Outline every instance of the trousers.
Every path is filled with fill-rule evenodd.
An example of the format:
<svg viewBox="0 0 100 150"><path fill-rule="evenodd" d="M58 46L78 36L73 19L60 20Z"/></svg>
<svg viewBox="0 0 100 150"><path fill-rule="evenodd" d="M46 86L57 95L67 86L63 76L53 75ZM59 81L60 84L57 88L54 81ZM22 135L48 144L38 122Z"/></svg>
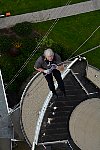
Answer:
<svg viewBox="0 0 100 150"><path fill-rule="evenodd" d="M46 75L45 77L47 81L49 88L52 92L54 94L56 94L55 86L54 85L53 76L54 76L58 84L58 88L62 91L64 92L65 90L64 83L62 79L60 71L56 69L55 68L52 72L52 73Z"/></svg>

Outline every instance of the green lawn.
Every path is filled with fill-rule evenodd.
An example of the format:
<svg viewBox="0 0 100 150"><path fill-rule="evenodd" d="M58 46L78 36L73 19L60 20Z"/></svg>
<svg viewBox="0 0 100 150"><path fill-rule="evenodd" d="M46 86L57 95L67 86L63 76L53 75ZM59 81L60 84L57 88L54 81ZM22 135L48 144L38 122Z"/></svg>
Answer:
<svg viewBox="0 0 100 150"><path fill-rule="evenodd" d="M100 26L100 11L94 11L96 12L85 13L87 14L82 14L75 16L64 18L60 19L52 31L49 36L49 38L52 38L55 42L59 43L64 47L65 47L67 51L69 51L73 52L85 41L98 26ZM78 50L78 51L75 55L85 51L94 47L98 45L100 45L100 27L90 39L89 39L82 48ZM99 68L100 70L100 48L96 49L96 50L89 53L85 55L88 59L89 63ZM51 25L53 21L50 21L46 22L38 23L34 24L34 28L43 34L45 34L47 30L48 30Z"/></svg>
<svg viewBox="0 0 100 150"><path fill-rule="evenodd" d="M21 14L31 12L37 11L45 9L53 8L56 7L63 6L69 1L67 0L54 0L56 1L52 0L36 0L38 1L34 0L1 0L0 3L0 12L5 13L6 11L10 11L11 13L11 15ZM72 0L70 4L75 3L77 3L86 1L88 0Z"/></svg>

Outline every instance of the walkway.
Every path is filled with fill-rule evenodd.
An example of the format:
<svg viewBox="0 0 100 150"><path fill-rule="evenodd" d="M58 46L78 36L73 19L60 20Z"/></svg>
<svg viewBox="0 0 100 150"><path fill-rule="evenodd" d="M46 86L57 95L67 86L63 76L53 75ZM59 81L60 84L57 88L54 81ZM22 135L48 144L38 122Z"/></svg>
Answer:
<svg viewBox="0 0 100 150"><path fill-rule="evenodd" d="M100 1L98 0L92 0L90 1L84 2L71 5L67 6L60 7L46 10L44 10L36 12L30 13L19 15L9 17L5 18L0 18L0 29L12 26L16 24L16 23L20 23L26 21L36 23L36 22L40 22L54 19L58 18L62 18L65 17L79 14L88 12L98 10L100 9Z"/></svg>

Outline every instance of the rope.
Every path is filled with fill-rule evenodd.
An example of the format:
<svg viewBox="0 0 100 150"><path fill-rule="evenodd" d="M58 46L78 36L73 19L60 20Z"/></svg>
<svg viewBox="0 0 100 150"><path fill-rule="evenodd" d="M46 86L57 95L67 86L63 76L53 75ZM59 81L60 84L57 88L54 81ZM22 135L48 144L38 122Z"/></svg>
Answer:
<svg viewBox="0 0 100 150"><path fill-rule="evenodd" d="M76 55L76 56L71 58L70 60L71 60L79 56L81 56L85 54L94 50L100 47L100 45L97 46L92 48L84 52L79 54L80 55Z"/></svg>
<svg viewBox="0 0 100 150"><path fill-rule="evenodd" d="M59 20L59 18L55 19L55 20L48 30L46 34L45 34L41 40L37 45L35 49L31 54L26 61L15 75L7 85L5 88L5 91L9 86L10 85L11 85L19 75L29 62L32 58L33 56L37 51L40 47L45 38L47 38L50 33L55 26ZM69 5L71 1L68 1L65 6L68 6ZM62 9L61 12L57 15L60 15L62 13Z"/></svg>
<svg viewBox="0 0 100 150"><path fill-rule="evenodd" d="M93 35L100 27L100 26L98 26L87 39L74 51L68 59L70 60L71 57L84 45Z"/></svg>

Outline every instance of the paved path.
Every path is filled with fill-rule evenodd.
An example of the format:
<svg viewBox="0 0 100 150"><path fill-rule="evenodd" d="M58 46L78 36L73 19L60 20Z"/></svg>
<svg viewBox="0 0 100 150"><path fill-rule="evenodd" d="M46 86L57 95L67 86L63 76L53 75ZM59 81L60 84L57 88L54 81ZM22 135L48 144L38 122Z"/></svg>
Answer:
<svg viewBox="0 0 100 150"><path fill-rule="evenodd" d="M90 0L93 2L94 8L99 9L100 9L100 0Z"/></svg>
<svg viewBox="0 0 100 150"><path fill-rule="evenodd" d="M84 2L71 5L67 6L59 7L51 9L39 11L37 12L30 13L19 15L9 17L1 18L0 19L0 29L12 26L16 24L16 23L20 23L26 21L35 23L33 22L40 22L54 19L59 18L75 15L88 12L98 10L100 9L100 0L92 0L90 1Z"/></svg>

